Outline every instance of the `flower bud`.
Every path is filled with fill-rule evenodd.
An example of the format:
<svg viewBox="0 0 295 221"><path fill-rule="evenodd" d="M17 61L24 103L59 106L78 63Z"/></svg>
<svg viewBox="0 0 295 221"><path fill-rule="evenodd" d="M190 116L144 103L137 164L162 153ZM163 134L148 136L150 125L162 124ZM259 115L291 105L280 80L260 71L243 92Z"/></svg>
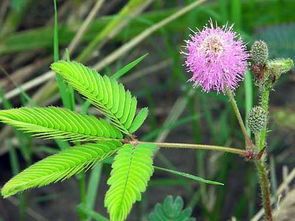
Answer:
<svg viewBox="0 0 295 221"><path fill-rule="evenodd" d="M254 63L258 65L265 65L267 61L268 57L268 49L267 44L263 41L255 41L252 46L251 49L251 57Z"/></svg>
<svg viewBox="0 0 295 221"><path fill-rule="evenodd" d="M268 61L266 67L268 71L268 80L269 86L271 86L279 79L282 74L287 72L291 70L292 69L294 65L293 60L289 58L290 59L277 59Z"/></svg>
<svg viewBox="0 0 295 221"><path fill-rule="evenodd" d="M266 127L267 121L267 113L262 107L258 106L254 107L253 107L248 117L247 122L248 120L248 125L250 129L253 133L257 133L261 131L262 129Z"/></svg>
<svg viewBox="0 0 295 221"><path fill-rule="evenodd" d="M277 75L282 75L280 74L285 73L289 71L293 68L294 64L292 59L288 58L289 59L277 59L269 61L267 65L270 70L273 70L274 73L275 71Z"/></svg>

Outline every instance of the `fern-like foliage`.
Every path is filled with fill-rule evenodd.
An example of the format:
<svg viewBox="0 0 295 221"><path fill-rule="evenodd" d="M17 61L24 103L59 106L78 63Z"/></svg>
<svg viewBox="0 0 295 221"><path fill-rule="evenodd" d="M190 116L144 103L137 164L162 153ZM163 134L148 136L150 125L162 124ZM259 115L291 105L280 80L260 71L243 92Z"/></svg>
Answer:
<svg viewBox="0 0 295 221"><path fill-rule="evenodd" d="M61 139L73 141L93 141L102 140L108 138L122 138L121 132L116 128L103 119L98 120L96 117L79 114L65 109L54 107L49 107L45 108L22 108L6 110L0 110L0 121L18 128L26 132L29 132L36 136L43 138Z"/></svg>
<svg viewBox="0 0 295 221"><path fill-rule="evenodd" d="M148 182L150 178L153 173L153 159L152 157L156 146L149 144L140 144L135 147L129 144L125 144L118 152L116 156L112 165L112 169L111 176L108 181L110 188L106 194L105 201L105 205L109 212L111 221L121 221L125 220L131 209L134 202L141 200L141 193L145 191Z"/></svg>
<svg viewBox="0 0 295 221"><path fill-rule="evenodd" d="M117 141L105 141L97 143L90 143L78 146L75 146L64 150L57 154L48 157L29 167L14 177L3 186L1 192L4 197L8 197L21 191L34 187L39 187L44 186L50 183L60 181L68 178L75 174L88 169L92 167L95 163L103 160L111 155L118 150L118 149L122 144Z"/></svg>
<svg viewBox="0 0 295 221"><path fill-rule="evenodd" d="M195 218L190 217L191 215L191 209L189 208L183 209L183 202L182 198L178 196L177 196L174 200L172 196L167 196L162 204L157 203L153 210L150 214L149 217L149 221L195 221Z"/></svg>
<svg viewBox="0 0 295 221"><path fill-rule="evenodd" d="M133 126L133 122L140 122L142 121L135 120L136 116L137 102L136 98L132 96L130 92L125 90L124 86L118 83L117 81L106 76L102 76L94 70L87 67L79 63L75 62L58 61L58 62L51 64L51 69L58 73L71 85L80 93L86 97L105 115L110 118L113 124L117 127L124 133L130 136L134 129L134 128L138 128L140 125Z"/></svg>

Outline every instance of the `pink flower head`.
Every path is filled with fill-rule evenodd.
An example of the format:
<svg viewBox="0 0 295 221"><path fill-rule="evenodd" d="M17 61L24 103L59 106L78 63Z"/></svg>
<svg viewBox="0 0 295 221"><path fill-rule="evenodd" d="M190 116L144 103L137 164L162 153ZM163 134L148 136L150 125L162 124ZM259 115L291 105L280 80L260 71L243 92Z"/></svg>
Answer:
<svg viewBox="0 0 295 221"><path fill-rule="evenodd" d="M194 35L190 35L190 40L186 41L186 52L182 52L186 57L185 65L187 68L193 75L189 81L193 81L195 87L200 86L207 92L212 89L218 92L222 91L224 93L226 92L226 88L233 89L237 87L239 82L243 79L247 64L247 58L249 57L244 44L239 35L232 31L232 26L214 27L212 21L209 21L209 26L205 26L201 31L194 32Z"/></svg>

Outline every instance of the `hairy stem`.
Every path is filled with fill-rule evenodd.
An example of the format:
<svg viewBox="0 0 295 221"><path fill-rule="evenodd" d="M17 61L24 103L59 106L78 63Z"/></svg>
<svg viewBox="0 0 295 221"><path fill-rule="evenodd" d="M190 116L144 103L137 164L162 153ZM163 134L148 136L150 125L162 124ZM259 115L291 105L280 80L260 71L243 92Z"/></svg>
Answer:
<svg viewBox="0 0 295 221"><path fill-rule="evenodd" d="M248 153L248 151L241 149L229 147L219 146L212 145L196 144L178 143L171 143L153 142L149 142L137 141L138 144L154 144L158 146L158 147L171 148L177 148L190 149L209 150L226 152L240 155L245 157Z"/></svg>
<svg viewBox="0 0 295 221"><path fill-rule="evenodd" d="M245 138L246 146L251 147L252 147L253 149L254 145L252 141L248 135L247 130L245 126L242 118L238 107L236 101L232 92L230 89L227 89L227 94L231 103L232 106L234 110L234 112L237 118L241 129L244 137Z"/></svg>
<svg viewBox="0 0 295 221"><path fill-rule="evenodd" d="M263 88L261 94L261 98L260 105L264 110L267 114L268 112L269 102L269 98L270 90L267 88ZM257 144L260 150L261 150L265 147L266 143L267 126L265 126L265 127L260 133L259 143Z"/></svg>
<svg viewBox="0 0 295 221"><path fill-rule="evenodd" d="M267 167L264 160L260 159L261 160L256 160L255 163L258 173L260 187L261 189L261 193L262 197L263 205L265 211L265 215L266 221L272 221L273 219L272 215L272 211L270 195L270 186L268 174Z"/></svg>
<svg viewBox="0 0 295 221"><path fill-rule="evenodd" d="M268 175L267 166L265 160L265 155L260 159L256 160L255 164L258 172L260 188L261 188L261 193L263 205L265 212L265 217L267 221L271 221L273 220L272 213L271 201L270 184ZM266 144L267 124L264 129L259 133L255 135L256 146L257 146L259 152L265 148ZM261 92L261 96L260 105L268 114L270 88L264 87Z"/></svg>

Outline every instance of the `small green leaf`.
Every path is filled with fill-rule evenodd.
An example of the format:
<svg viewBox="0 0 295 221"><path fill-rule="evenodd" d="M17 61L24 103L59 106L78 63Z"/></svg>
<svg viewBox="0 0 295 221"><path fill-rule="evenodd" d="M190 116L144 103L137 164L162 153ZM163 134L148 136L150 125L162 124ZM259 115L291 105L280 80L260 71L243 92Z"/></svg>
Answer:
<svg viewBox="0 0 295 221"><path fill-rule="evenodd" d="M133 133L140 128L140 127L146 119L148 115L148 108L142 108L137 115L133 121L133 122L130 127L129 130L132 134Z"/></svg>
<svg viewBox="0 0 295 221"><path fill-rule="evenodd" d="M183 203L184 205L182 198L178 196L174 200L172 196L167 196L162 204L157 203L153 210L149 215L149 221L195 221L195 218L190 217L192 212L190 208L183 209Z"/></svg>
<svg viewBox="0 0 295 221"><path fill-rule="evenodd" d="M177 175L185 177L196 181L201 182L208 184L217 185L224 185L224 184L219 182L208 180L205 179L197 176L186 173L173 170L160 167L154 166L155 169L171 173Z"/></svg>

